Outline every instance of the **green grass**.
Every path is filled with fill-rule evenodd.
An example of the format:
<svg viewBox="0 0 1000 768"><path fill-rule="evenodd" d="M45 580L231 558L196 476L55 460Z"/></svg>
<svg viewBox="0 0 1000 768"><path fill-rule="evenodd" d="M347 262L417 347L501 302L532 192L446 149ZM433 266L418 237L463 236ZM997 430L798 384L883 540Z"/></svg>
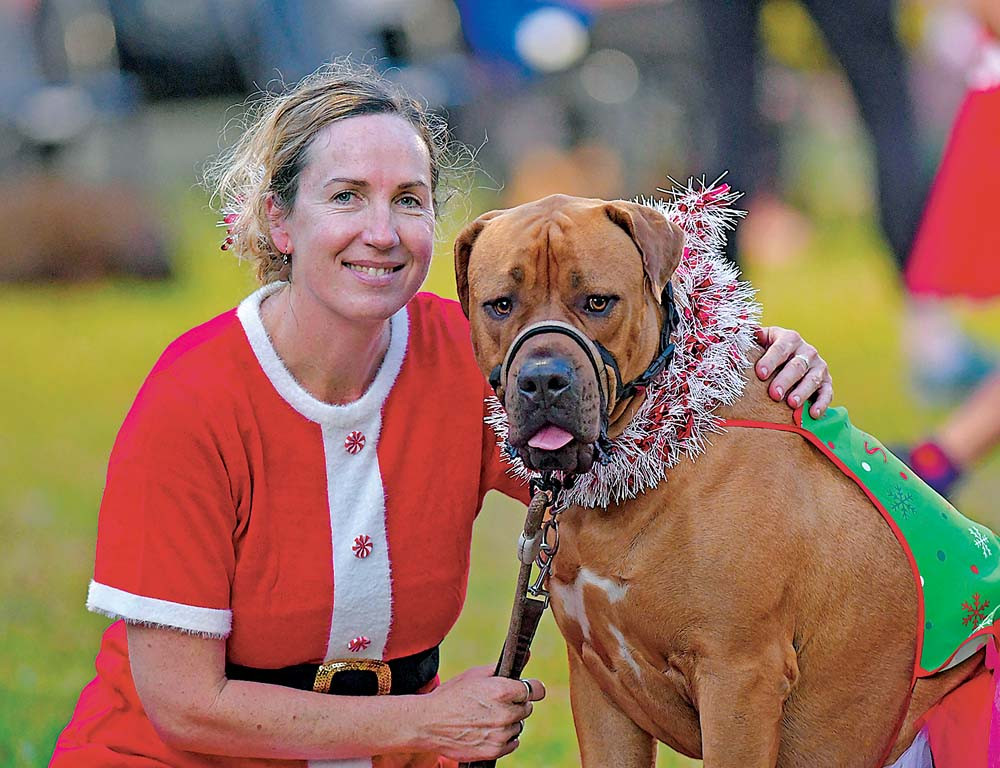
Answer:
<svg viewBox="0 0 1000 768"><path fill-rule="evenodd" d="M180 332L234 305L253 285L249 270L217 251L217 233L199 198L189 193L175 200L178 277L157 285L115 280L74 287L6 287L0 307L0 355L6 371L0 379L0 541L0 650L0 766L45 765L57 734L70 715L80 688L93 676L93 658L106 621L85 611L83 604L92 565L97 512L107 459L115 434L138 386L163 347ZM821 225L812 249L796 267L755 268L750 272L765 305L765 321L796 327L823 351L835 374L839 402L850 404L854 422L890 441L920 436L943 415L914 405L907 390L897 337L902 300L888 261L873 230L862 221ZM447 677L472 664L493 663L506 628L515 573L514 543L523 515L516 505L491 495L478 523L468 604L460 622L445 644L443 672ZM529 722L521 750L501 765L578 765L568 701L564 649L550 617L545 617L528 671L546 681L550 695ZM977 471L958 501L967 513L996 525L997 461ZM444 241L426 287L443 294L453 295L450 254ZM970 325L984 337L1000 338L1000 311L967 310ZM659 766L695 765L662 750Z"/></svg>

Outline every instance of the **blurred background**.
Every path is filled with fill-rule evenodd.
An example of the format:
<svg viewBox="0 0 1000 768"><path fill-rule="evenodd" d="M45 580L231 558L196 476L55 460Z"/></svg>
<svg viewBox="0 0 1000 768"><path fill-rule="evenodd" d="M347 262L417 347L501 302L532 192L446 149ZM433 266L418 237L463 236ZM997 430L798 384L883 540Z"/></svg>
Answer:
<svg viewBox="0 0 1000 768"><path fill-rule="evenodd" d="M929 435L991 369L1000 351L1000 307L994 298L908 292L902 272L933 176L984 37L976 19L960 7L907 0L715 2L711 0L509 0L0 0L0 366L0 753L0 766L44 766L82 687L93 675L93 660L106 620L84 611L105 469L113 438L142 380L167 343L186 329L233 306L255 286L250 268L220 250L222 231L198 180L201 165L236 137L246 95L293 82L331 57L349 54L372 61L448 116L456 137L475 150L480 170L441 216L439 246L427 289L454 296L450 244L456 230L477 213L557 192L609 198L651 195L674 178L729 176L750 213L730 251L759 290L766 323L795 327L820 349L834 373L838 403L850 405L853 421L891 444L910 446ZM494 660L505 631L516 569L514 547L523 512L503 499L490 497L477 529L469 603L443 651L444 675ZM529 668L550 687L509 765L578 765L566 687L565 654L551 619L546 619ZM969 471L952 496L966 515L999 527L1000 463L995 453ZM696 765L662 750L660 766Z"/></svg>

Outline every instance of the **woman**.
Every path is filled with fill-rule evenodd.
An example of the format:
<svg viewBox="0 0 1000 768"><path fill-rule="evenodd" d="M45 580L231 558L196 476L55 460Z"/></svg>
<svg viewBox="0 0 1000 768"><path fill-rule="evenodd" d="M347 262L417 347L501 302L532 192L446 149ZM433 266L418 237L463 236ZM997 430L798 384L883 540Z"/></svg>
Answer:
<svg viewBox="0 0 1000 768"><path fill-rule="evenodd" d="M482 414L488 389L472 358L467 325L457 304L418 292L430 262L444 131L432 116L372 71L336 64L263 105L249 130L220 165L218 192L231 203L229 247L256 262L263 287L233 310L185 334L168 348L147 379L115 442L100 516L96 566L87 607L120 619L105 633L97 668L56 748L53 765L203 765L278 764L282 760L343 760L346 766L377 765L433 766L453 760L495 758L516 749L524 720L545 692L542 682L494 679L486 666L437 685L437 647L458 616L465 594L472 521L491 487L525 500L525 490L508 478ZM757 374L794 359L771 384L775 395L798 403L819 389L815 407L823 410L833 394L823 361L793 332L765 329L761 341L771 343ZM378 696L372 675L398 695ZM316 669L322 659L344 663Z"/></svg>

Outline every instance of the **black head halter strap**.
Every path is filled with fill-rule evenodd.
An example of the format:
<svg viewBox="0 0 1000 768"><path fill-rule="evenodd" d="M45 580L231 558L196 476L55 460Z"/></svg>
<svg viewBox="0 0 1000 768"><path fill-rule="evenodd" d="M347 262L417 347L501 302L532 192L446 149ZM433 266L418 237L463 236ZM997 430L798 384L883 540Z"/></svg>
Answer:
<svg viewBox="0 0 1000 768"><path fill-rule="evenodd" d="M614 405L632 396L645 387L669 365L675 348L669 339L679 323L679 316L674 301L672 284L668 281L661 294L660 302L664 310L664 320L661 329L657 355L641 375L623 384L618 363L610 351L603 345L585 335L574 326L558 321L544 321L527 326L517 336L506 354L502 363L494 368L489 377L489 381L496 394L502 398L502 386L509 374L510 366L523 344L534 336L551 333L564 335L574 340L585 352L593 368L599 384L605 418ZM614 373L614 380L608 375L608 368Z"/></svg>
<svg viewBox="0 0 1000 768"><path fill-rule="evenodd" d="M617 362L611 353L600 342L595 342L606 364L614 370L617 386L616 403L633 396L638 391L644 388L663 371L667 368L673 356L675 347L670 338L679 323L679 315L674 301L672 284L668 281L661 294L660 303L664 310L664 319L661 329L657 355L642 373L627 383L623 384Z"/></svg>
<svg viewBox="0 0 1000 768"><path fill-rule="evenodd" d="M614 383L610 378L606 369L606 360L607 350L570 324L559 321L542 321L523 328L511 345L502 363L494 368L489 377L490 384L498 396L502 396L501 389L509 374L511 364L524 344L532 338L541 335L555 334L567 336L582 348L592 366L598 382L602 399L602 405L607 405L614 393L610 391Z"/></svg>

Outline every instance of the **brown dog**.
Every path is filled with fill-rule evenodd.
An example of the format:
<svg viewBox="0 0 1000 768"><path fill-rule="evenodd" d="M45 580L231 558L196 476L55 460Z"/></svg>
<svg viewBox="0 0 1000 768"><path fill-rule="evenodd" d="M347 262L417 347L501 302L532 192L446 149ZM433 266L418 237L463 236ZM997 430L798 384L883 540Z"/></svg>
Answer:
<svg viewBox="0 0 1000 768"><path fill-rule="evenodd" d="M712 768L876 766L892 762L911 745L925 711L983 668L983 652L912 687L917 597L908 561L888 527L862 492L796 433L733 428L716 435L697 461L681 460L666 471L666 481L628 501L570 508L561 514L560 547L549 582L554 616L568 644L572 707L584 766L650 766L655 761L655 738ZM663 292L682 255L684 233L661 214L643 205L553 196L531 204L485 214L463 230L455 245L457 282L480 367L495 385L509 419L509 446L527 468L586 473L641 407L644 391L623 385L641 375L662 350ZM738 400L717 410L726 419L790 423L790 412L753 379ZM566 325L598 343L591 346L563 330L518 337L524 329L542 321Z"/></svg>

